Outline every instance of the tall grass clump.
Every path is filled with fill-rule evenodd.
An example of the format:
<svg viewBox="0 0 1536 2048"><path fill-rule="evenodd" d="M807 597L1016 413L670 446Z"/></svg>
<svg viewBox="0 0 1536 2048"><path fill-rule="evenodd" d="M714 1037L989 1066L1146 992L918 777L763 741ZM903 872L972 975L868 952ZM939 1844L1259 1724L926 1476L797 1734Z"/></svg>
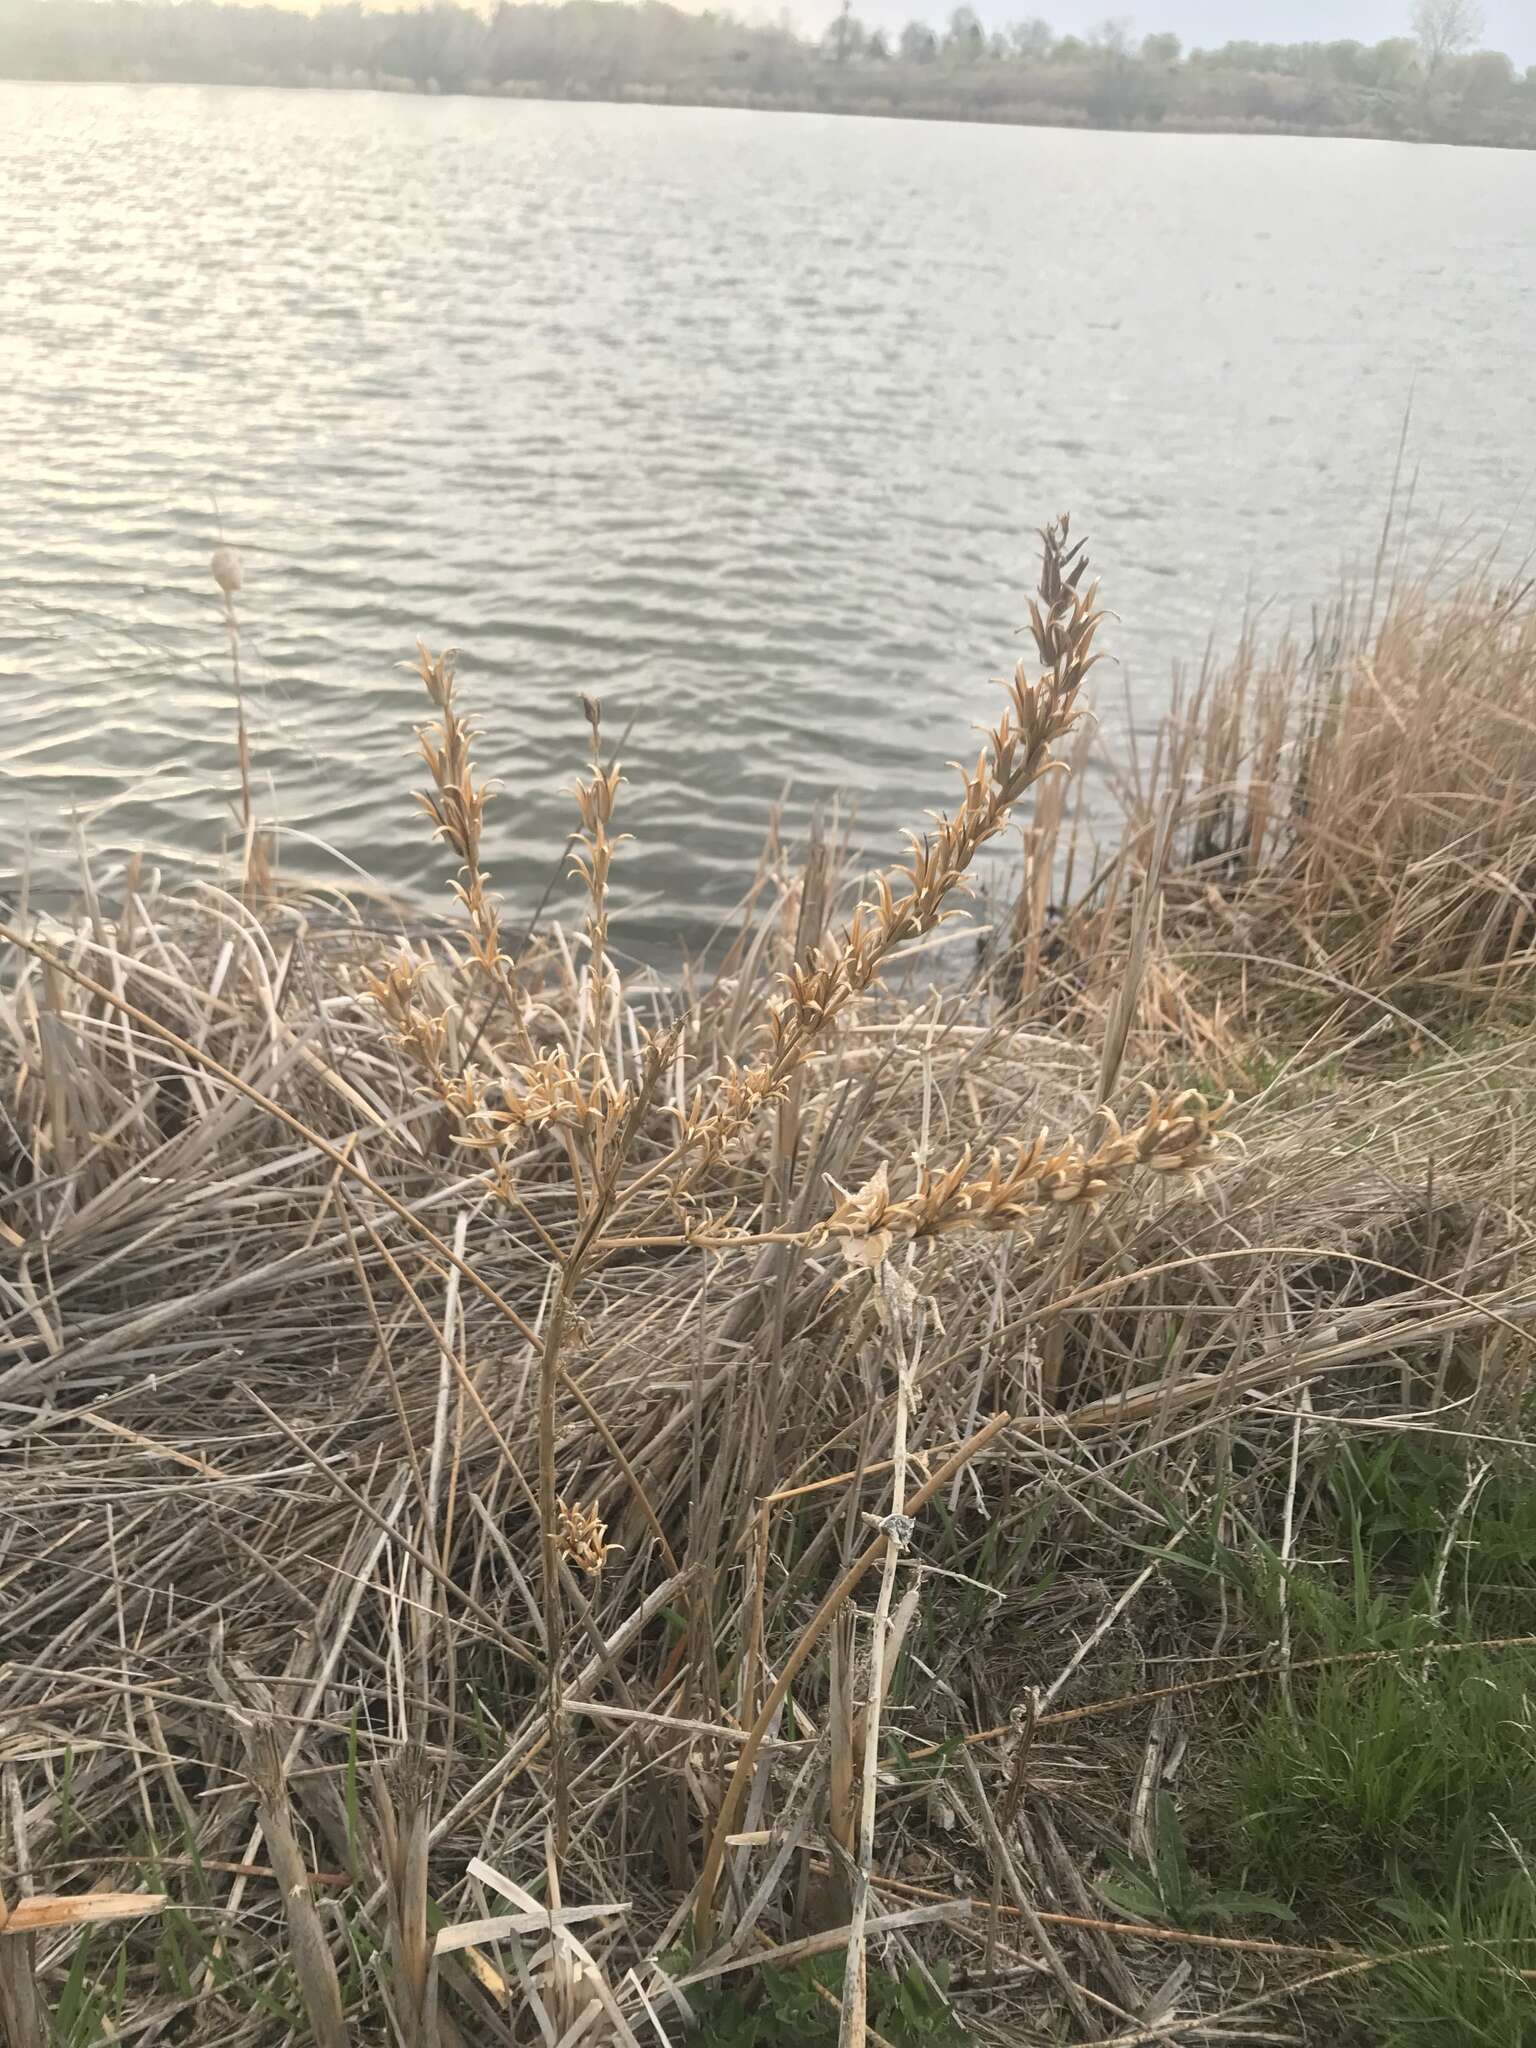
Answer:
<svg viewBox="0 0 1536 2048"><path fill-rule="evenodd" d="M1377 2048L1528 2048L1536 2039L1536 2005L1527 1959L1536 1951L1536 1882L1523 1864L1482 1885L1473 1895L1464 1881L1447 1902L1437 1905L1414 1899L1399 1904L1389 1923L1400 1949L1354 2001Z"/></svg>
<svg viewBox="0 0 1536 2048"><path fill-rule="evenodd" d="M1344 1664L1308 1679L1298 1703L1273 1706L1256 1721L1237 1765L1232 1806L1243 1852L1254 1869L1278 1881L1283 1895L1337 1908L1345 1886L1359 1911L1415 1890L1438 1896L1473 1877L1486 1859L1500 1861L1499 1827L1525 1827L1536 1791L1536 1735L1527 1691L1530 1660L1477 1652L1418 1663L1406 1649L1400 1657L1356 1669ZM1303 1840L1308 1850L1303 1862L1295 1852Z"/></svg>
<svg viewBox="0 0 1536 2048"><path fill-rule="evenodd" d="M1072 984L1092 988L1106 934L1123 921L1127 883L1157 859L1162 897L1158 957L1147 983L1142 1021L1167 1044L1179 1039L1198 1062L1260 1043L1289 1052L1321 1032L1334 1040L1450 1032L1528 1018L1536 944L1536 609L1530 585L1477 567L1450 581L1442 574L1346 589L1314 617L1309 634L1264 642L1252 628L1227 661L1211 656L1183 682L1141 773L1121 772L1129 823L1124 843L1077 905L1067 955L1076 956Z"/></svg>
<svg viewBox="0 0 1536 2048"><path fill-rule="evenodd" d="M949 810L862 881L828 845L768 854L718 955L679 985L628 971L611 895L630 795L594 698L575 717L572 859L580 922L515 933L497 891L496 733L479 734L448 656L420 654L422 826L443 851L437 914L259 878L177 892L135 870L93 877L78 914L0 922L0 1596L0 2012L15 2039L362 2043L1116 2041L1268 2026L1275 1999L1335 2019L1342 1971L1409 1967L1379 1930L1260 1880L1262 1787L1244 1799L1249 1878L1230 1878L1202 1828L1226 1740L1250 1741L1291 1789L1345 1872L1370 1818L1338 1759L1395 1685L1438 1749L1442 1793L1387 1813L1380 1852L1415 1876L1411 1817L1526 1797L1506 1727L1519 1601L1467 1561L1482 1502L1518 1551L1534 1280L1524 1157L1534 1126L1524 941L1512 923L1444 990L1490 1030L1435 1057L1362 1065L1344 1090L1251 1088L1230 1046L1187 1038L1177 1016L1232 1017L1244 945L1254 979L1305 965L1281 878L1305 879L1329 973L1405 1013L1431 893L1441 952L1496 851L1523 805L1512 774L1367 868L1405 912L1384 966L1358 958L1295 780L1319 702L1296 664L1267 825L1244 773L1195 781L1182 718L1164 735L1161 798L1057 919L1048 887L1106 614L1066 519L1045 528L1028 645ZM946 944L985 855L1021 826L1031 865L1002 968ZM1493 592L1458 688L1517 705L1529 615ZM1452 640L1397 598L1389 644L1403 669ZM1368 765L1361 731L1353 787L1427 788L1427 755ZM1367 1466L1387 1445L1443 1460L1433 1480Z"/></svg>

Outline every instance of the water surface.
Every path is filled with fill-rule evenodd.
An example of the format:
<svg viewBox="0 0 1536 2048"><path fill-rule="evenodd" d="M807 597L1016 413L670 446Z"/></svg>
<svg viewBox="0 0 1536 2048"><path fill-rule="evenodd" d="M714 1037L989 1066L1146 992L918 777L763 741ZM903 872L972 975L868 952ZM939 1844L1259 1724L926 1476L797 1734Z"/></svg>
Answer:
<svg viewBox="0 0 1536 2048"><path fill-rule="evenodd" d="M1106 749L1121 758L1164 701L1169 668L1253 597L1304 613L1345 561L1369 559L1409 395L1420 524L1533 538L1528 490L1536 441L1536 155L1287 138L1120 135L651 108L199 89L0 85L0 677L0 875L28 860L56 873L74 809L99 847L207 857L229 833L233 750L227 667L207 553L221 530L244 557L243 625L257 763L292 866L341 872L328 846L394 884L424 881L431 862L402 804L420 693L404 663L418 637L456 644L502 790L491 839L498 881L518 903L538 896L570 821L560 789L581 757L577 692L596 693L630 735L625 874L633 942L704 932L755 863L770 805L787 791L791 827L832 788L846 792L871 853L933 801L1016 649L1038 520L1070 505L1102 565L1123 672L1098 677Z"/></svg>

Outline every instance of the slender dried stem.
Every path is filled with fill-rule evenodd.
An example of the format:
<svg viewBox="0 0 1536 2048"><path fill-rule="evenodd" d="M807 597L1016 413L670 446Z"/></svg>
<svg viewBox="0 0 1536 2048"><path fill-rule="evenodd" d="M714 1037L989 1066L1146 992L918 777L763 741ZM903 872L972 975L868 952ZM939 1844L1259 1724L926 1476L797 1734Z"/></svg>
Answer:
<svg viewBox="0 0 1536 2048"><path fill-rule="evenodd" d="M891 1611L899 1562L910 1541L911 1524L906 1505L908 1431L919 1339L915 1333L908 1352L902 1289L887 1284L887 1315L896 1354L896 1368L890 1509L882 1530L886 1547L870 1636L867 1704L862 1720L862 1766L855 1874L839 2036L840 2048L862 2048L868 2034L865 1929L869 1905L879 1778L881 1714L895 1652L891 1637Z"/></svg>
<svg viewBox="0 0 1536 2048"><path fill-rule="evenodd" d="M317 2048L346 2048L351 2036L345 2020L339 1981L322 1921L313 1901L310 1875L301 1850L289 1800L284 1742L273 1723L263 1718L243 1731L269 1857L278 1879L288 1931L290 1957Z"/></svg>

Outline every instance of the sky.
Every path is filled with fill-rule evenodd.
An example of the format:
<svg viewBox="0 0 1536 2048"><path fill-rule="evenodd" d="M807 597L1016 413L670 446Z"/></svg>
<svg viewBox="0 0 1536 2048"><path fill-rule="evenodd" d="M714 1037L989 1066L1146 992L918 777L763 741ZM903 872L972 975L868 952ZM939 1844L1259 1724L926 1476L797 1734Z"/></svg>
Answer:
<svg viewBox="0 0 1536 2048"><path fill-rule="evenodd" d="M1412 0L975 0L977 11L989 26L1038 14L1061 33L1088 34L1109 16L1132 21L1134 35L1171 29L1189 46L1215 46L1236 39L1279 42L1326 41L1350 38L1369 43L1407 33ZM1506 51L1521 67L1536 62L1536 0L1482 0L1485 21L1484 46ZM892 21L942 17L954 0L854 0L854 11L869 20ZM790 9L816 21L835 14L838 0L801 0Z"/></svg>
<svg viewBox="0 0 1536 2048"><path fill-rule="evenodd" d="M1171 29L1188 45L1212 46L1236 39L1285 42L1352 38L1370 43L1407 32L1412 0L1138 0L997 0L975 0L977 11L989 27L1027 16L1042 15L1061 33L1089 33L1109 16L1131 21L1134 35ZM1482 0L1485 46L1506 51L1520 67L1536 63L1536 0ZM747 19L777 19L785 12L805 26L818 29L837 12L842 0L713 0ZM854 0L854 11L869 22L900 25L910 19L943 20L955 0ZM277 0L310 12L324 0ZM371 4L400 7L414 0L371 0ZM709 4L709 0L678 0L684 6Z"/></svg>

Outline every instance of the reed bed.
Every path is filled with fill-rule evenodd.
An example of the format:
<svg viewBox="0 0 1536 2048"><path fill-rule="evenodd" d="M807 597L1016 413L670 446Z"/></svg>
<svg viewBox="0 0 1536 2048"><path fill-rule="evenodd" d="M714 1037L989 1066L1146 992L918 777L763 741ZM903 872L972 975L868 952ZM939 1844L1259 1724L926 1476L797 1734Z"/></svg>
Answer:
<svg viewBox="0 0 1536 2048"><path fill-rule="evenodd" d="M1397 1044L1529 1019L1536 876L1536 607L1529 578L1504 575L1496 562L1389 579L1381 562L1371 586L1345 588L1313 616L1310 633L1266 640L1252 627L1228 660L1211 657L1180 683L1142 771L1120 772L1127 831L1055 936L1072 992L1108 1004L1130 898L1155 866L1158 897L1157 963L1144 982L1141 1022L1166 1054L1176 1041L1198 1062L1267 1042L1287 1053L1312 1032L1337 1044L1360 1033ZM1020 937L1015 967L1032 965L1031 987L1043 979Z"/></svg>
<svg viewBox="0 0 1536 2048"><path fill-rule="evenodd" d="M249 813L237 885L173 893L131 874L83 886L79 915L0 927L0 2028L22 2048L55 2041L554 2043L1332 2040L1339 1984L1376 1955L1110 1906L1101 1879L1147 1845L1157 1805L1211 1718L1302 1671L1307 1647L1238 1585L1191 1607L1179 1558L1264 1535L1286 1573L1337 1445L1402 1434L1519 1462L1536 1292L1530 1237L1530 737L1536 702L1536 614L1519 591L1395 597L1379 626L1342 615L1313 648L1208 674L1170 723L1120 849L1057 922L1043 887L1103 623L1095 581L1064 519L1045 529L1027 658L948 815L883 875L843 877L832 849L766 862L720 959L679 988L620 974L608 927L625 792L594 701L574 802L584 927L511 939L488 872L494 810L450 660L423 654L423 810L453 899L429 929L327 891L272 892ZM1024 822L1031 852L1008 954L961 978L949 929L981 852ZM1452 1001L1488 1028L1327 1082L1376 1015L1445 1017ZM1285 1052L1259 1082L1243 1063L1314 968L1333 996L1285 1013Z"/></svg>

